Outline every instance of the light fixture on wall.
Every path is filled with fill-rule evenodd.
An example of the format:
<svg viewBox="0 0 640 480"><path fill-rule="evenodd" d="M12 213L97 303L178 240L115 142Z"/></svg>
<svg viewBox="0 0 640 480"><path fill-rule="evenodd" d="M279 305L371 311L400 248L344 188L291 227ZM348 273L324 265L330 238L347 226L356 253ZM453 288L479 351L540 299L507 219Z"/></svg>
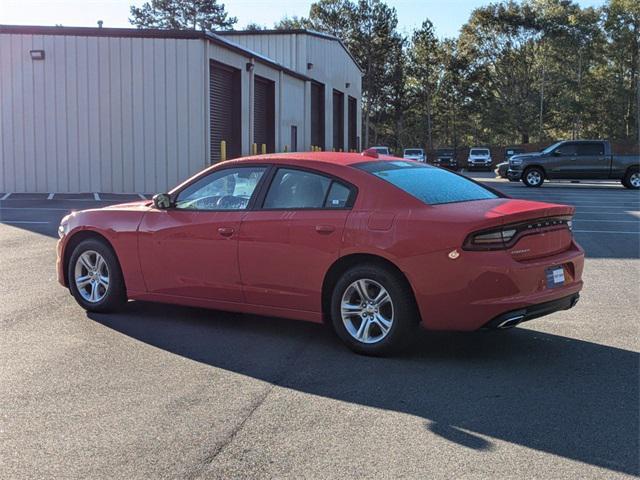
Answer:
<svg viewBox="0 0 640 480"><path fill-rule="evenodd" d="M250 62L247 62L246 65L246 71L249 72L253 71L254 67L254 64Z"/></svg>
<svg viewBox="0 0 640 480"><path fill-rule="evenodd" d="M307 68L308 70L312 70L314 66L314 64L310 62L308 63L307 64Z"/></svg>
<svg viewBox="0 0 640 480"><path fill-rule="evenodd" d="M345 84L345 88L348 89L349 89L351 85L352 84L348 82L346 83Z"/></svg>
<svg viewBox="0 0 640 480"><path fill-rule="evenodd" d="M30 50L30 55L32 60L44 60L45 58L45 54L44 50Z"/></svg>

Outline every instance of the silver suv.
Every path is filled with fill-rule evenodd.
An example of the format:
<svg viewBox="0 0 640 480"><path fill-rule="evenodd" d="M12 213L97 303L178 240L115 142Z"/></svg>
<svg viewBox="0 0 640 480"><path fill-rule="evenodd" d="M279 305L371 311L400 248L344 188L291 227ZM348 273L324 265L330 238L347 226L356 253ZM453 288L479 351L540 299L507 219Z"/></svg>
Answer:
<svg viewBox="0 0 640 480"><path fill-rule="evenodd" d="M490 150L487 148L478 147L474 147L470 149L468 160L468 166L469 170L476 168L481 168L491 170L492 160Z"/></svg>

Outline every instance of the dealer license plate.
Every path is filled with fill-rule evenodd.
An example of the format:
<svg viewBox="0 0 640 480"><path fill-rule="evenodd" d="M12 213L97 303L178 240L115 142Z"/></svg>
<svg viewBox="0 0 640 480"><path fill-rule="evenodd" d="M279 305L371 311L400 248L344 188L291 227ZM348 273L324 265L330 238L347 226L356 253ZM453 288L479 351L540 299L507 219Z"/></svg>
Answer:
<svg viewBox="0 0 640 480"><path fill-rule="evenodd" d="M546 269L546 282L548 288L552 288L560 286L565 283L564 271L563 267L555 267Z"/></svg>

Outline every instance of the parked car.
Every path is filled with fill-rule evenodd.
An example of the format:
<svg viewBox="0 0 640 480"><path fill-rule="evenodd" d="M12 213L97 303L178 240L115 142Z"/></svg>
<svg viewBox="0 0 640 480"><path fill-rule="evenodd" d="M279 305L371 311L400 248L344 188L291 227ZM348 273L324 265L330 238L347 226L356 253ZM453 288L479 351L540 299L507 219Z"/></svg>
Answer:
<svg viewBox="0 0 640 480"><path fill-rule="evenodd" d="M377 154L384 155L390 155L392 154L389 147L385 146L372 146L374 147L369 147L374 150L379 153Z"/></svg>
<svg viewBox="0 0 640 480"><path fill-rule="evenodd" d="M423 149L416 148L404 149L403 158L417 161L422 162L426 162L427 158Z"/></svg>
<svg viewBox="0 0 640 480"><path fill-rule="evenodd" d="M488 148L474 147L469 150L468 165L468 169L470 170L479 168L491 170L492 160L490 151Z"/></svg>
<svg viewBox="0 0 640 480"><path fill-rule="evenodd" d="M563 141L555 143L540 152L515 155L509 160L508 178L512 181L522 181L527 187L540 187L546 179L609 179L620 180L625 187L632 189L640 189L640 155L612 155L610 143L604 140L580 140L578 141Z"/></svg>
<svg viewBox="0 0 640 480"><path fill-rule="evenodd" d="M507 148L505 151L505 161L498 164L494 171L497 177L503 178L507 178L507 173L509 165L509 160L513 155L524 153L525 150L522 148Z"/></svg>
<svg viewBox="0 0 640 480"><path fill-rule="evenodd" d="M573 307L581 291L584 253L572 237L571 220L575 207L510 198L459 175L412 161L379 159L377 154L314 152L255 156L216 164L155 199L71 213L61 220L57 250L57 280L69 290L81 307L92 312L117 311L128 298L329 323L341 339L357 353L380 355L402 348L419 324L434 330L474 330L482 328L508 328L526 320Z"/></svg>
<svg viewBox="0 0 640 480"><path fill-rule="evenodd" d="M436 155L433 162L433 165L457 171L458 169L458 165L454 148L442 148L436 150Z"/></svg>

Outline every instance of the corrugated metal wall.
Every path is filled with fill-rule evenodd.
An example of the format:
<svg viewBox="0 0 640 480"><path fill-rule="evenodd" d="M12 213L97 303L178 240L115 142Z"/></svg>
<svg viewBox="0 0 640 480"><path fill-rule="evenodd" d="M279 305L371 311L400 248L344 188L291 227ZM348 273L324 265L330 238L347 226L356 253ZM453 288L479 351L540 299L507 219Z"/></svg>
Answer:
<svg viewBox="0 0 640 480"><path fill-rule="evenodd" d="M205 132L207 121L206 94L208 70L203 41L179 39L98 37L52 35L0 34L0 192L150 192L163 191L204 167L206 162L208 143ZM45 50L45 60L31 60L29 50Z"/></svg>

